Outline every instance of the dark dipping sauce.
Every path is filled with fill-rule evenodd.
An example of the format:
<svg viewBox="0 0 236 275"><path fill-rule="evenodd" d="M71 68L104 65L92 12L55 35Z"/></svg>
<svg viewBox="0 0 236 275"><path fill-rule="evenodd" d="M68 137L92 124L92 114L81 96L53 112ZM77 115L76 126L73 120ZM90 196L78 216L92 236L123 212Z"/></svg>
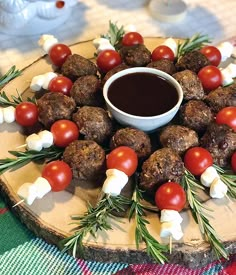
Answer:
<svg viewBox="0 0 236 275"><path fill-rule="evenodd" d="M132 73L122 76L110 84L107 95L111 103L119 109L129 114L139 116L154 116L162 114L168 111L176 105L178 101L178 93L175 87L167 80L155 74L140 72Z"/></svg>

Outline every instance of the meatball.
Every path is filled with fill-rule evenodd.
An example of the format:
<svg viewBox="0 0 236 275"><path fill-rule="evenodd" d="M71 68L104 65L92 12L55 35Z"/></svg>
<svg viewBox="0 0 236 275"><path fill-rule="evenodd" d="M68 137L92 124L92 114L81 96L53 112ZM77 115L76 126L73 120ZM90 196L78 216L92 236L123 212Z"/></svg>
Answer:
<svg viewBox="0 0 236 275"><path fill-rule="evenodd" d="M183 95L185 100L196 99L202 99L204 96L204 90L202 86L201 82L197 75L197 74L192 71L188 70L184 70L184 71L173 74L173 76L179 83L182 88L183 92Z"/></svg>
<svg viewBox="0 0 236 275"><path fill-rule="evenodd" d="M77 54L73 54L69 56L68 56L66 60L63 64L61 68L61 73L65 76L69 78L74 81L78 78L85 75L96 75L97 73L97 66L91 61Z"/></svg>
<svg viewBox="0 0 236 275"><path fill-rule="evenodd" d="M162 131L160 135L160 142L163 147L166 147L171 148L181 155L188 149L191 147L200 145L199 144L199 142L197 133L193 130L184 126L180 125L170 125L165 127Z"/></svg>
<svg viewBox="0 0 236 275"><path fill-rule="evenodd" d="M215 164L219 166L224 167L230 164L230 159L233 153L235 152L236 148L236 132L232 129L226 125L219 125L215 123L211 123L208 127L205 133L201 139L200 142L202 147L206 148L212 155Z"/></svg>
<svg viewBox="0 0 236 275"><path fill-rule="evenodd" d="M139 45L129 46L125 46L120 49L120 54L123 61L126 65L134 67L142 66L146 66L147 64L151 62L151 52L142 44L137 44Z"/></svg>
<svg viewBox="0 0 236 275"><path fill-rule="evenodd" d="M206 96L205 101L215 113L219 112L222 108L230 106L236 106L236 84L234 84L227 87L219 87L216 89L212 91Z"/></svg>
<svg viewBox="0 0 236 275"><path fill-rule="evenodd" d="M94 75L85 75L87 76L82 76L77 79L74 83L70 92L71 97L74 98L75 101L77 105L82 106L86 105L89 106L101 106L104 104L104 100L99 79Z"/></svg>
<svg viewBox="0 0 236 275"><path fill-rule="evenodd" d="M185 54L177 61L176 66L176 67L178 71L182 71L187 69L197 73L204 67L208 65L210 65L210 63L206 56L201 53L200 51L194 50L195 51L191 51Z"/></svg>
<svg viewBox="0 0 236 275"><path fill-rule="evenodd" d="M148 67L160 70L165 72L171 75L174 75L172 74L176 73L176 69L174 63L172 61L165 59L160 59L162 60L158 60L150 62L147 66Z"/></svg>
<svg viewBox="0 0 236 275"><path fill-rule="evenodd" d="M86 106L82 106L84 107L79 108L77 112L73 114L72 120L77 124L80 130L80 133L84 135L84 139L89 140L93 140L97 142L98 144L102 144L108 140L111 137L113 128L112 126L112 122L107 112L103 109L99 107Z"/></svg>
<svg viewBox="0 0 236 275"><path fill-rule="evenodd" d="M214 120L214 116L209 106L206 105L203 101L199 100L191 100L186 103L180 108L180 118L182 122L182 124L194 130L198 133L200 134L204 132L209 124Z"/></svg>
<svg viewBox="0 0 236 275"><path fill-rule="evenodd" d="M106 73L102 80L102 86L104 86L105 82L113 75L118 72L128 68L130 67L127 65L122 63L122 64L119 65L115 67Z"/></svg>
<svg viewBox="0 0 236 275"><path fill-rule="evenodd" d="M76 104L73 98L66 96L61 93L57 93L49 92L45 94L37 101L39 114L38 119L45 127L45 128L49 129L54 122L61 119L71 119L72 114L76 108Z"/></svg>
<svg viewBox="0 0 236 275"><path fill-rule="evenodd" d="M73 174L73 178L80 180L97 180L103 178L105 175L105 152L102 147L95 142L90 140L77 140L70 143L65 149L63 156L63 160L71 167Z"/></svg>
<svg viewBox="0 0 236 275"><path fill-rule="evenodd" d="M139 159L143 159L148 157L151 153L151 142L149 136L144 132L140 130L133 128L128 127L126 128L122 128L116 131L116 132L111 139L110 144L111 149L113 149L120 146L126 146L130 147L136 152Z"/></svg>
<svg viewBox="0 0 236 275"><path fill-rule="evenodd" d="M184 174L184 164L181 158L173 149L169 148L164 148L156 150L143 164L139 179L139 184L141 188L154 197L155 192L160 185L165 182L170 181L168 180L179 182Z"/></svg>

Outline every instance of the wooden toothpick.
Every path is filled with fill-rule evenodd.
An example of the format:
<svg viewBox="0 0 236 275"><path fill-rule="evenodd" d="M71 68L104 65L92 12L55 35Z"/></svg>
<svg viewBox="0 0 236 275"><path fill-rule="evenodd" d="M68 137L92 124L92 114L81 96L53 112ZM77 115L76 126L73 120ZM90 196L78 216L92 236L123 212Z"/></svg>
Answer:
<svg viewBox="0 0 236 275"><path fill-rule="evenodd" d="M12 208L13 208L21 204L26 200L23 199L21 200L12 206Z"/></svg>
<svg viewBox="0 0 236 275"><path fill-rule="evenodd" d="M171 255L172 253L172 235L170 235L169 238L169 251Z"/></svg>

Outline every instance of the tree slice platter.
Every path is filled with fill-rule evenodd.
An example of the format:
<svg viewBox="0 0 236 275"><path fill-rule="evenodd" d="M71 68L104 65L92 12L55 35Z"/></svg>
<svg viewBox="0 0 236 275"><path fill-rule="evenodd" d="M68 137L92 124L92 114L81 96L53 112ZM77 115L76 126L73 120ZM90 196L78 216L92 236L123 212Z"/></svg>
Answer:
<svg viewBox="0 0 236 275"><path fill-rule="evenodd" d="M42 199L36 201L30 206L23 203L13 208L10 208L20 200L17 194L18 189L24 182L32 182L41 174L42 164L29 163L28 165L10 172L5 172L1 177L0 189L11 210L15 213L24 224L38 236L50 243L57 245L60 240L72 234L71 215L82 214L86 211L86 201L94 202L99 194L99 188L90 188L88 183L77 183L68 190L57 192L51 192ZM131 219L130 223L127 218L122 218L122 223L117 223L111 221L113 229L106 233L100 232L96 240L89 235L84 241L85 249L85 259L100 261L135 263L146 263L154 261L147 254L145 250L145 245L141 245L139 249L136 248L134 235L135 225ZM167 256L170 263L176 263L195 268L208 263L214 260L215 256L208 244L202 238L198 225L195 223L189 210L186 209L180 213L183 218L182 228L184 232L183 238L179 241L173 243L172 254ZM236 202L226 199L216 200L210 199L205 194L204 204L215 211L210 212L209 220L223 242L229 253L236 253ZM8 96L13 95L17 95L17 91L24 96L33 96L33 92L28 88L33 76L45 73L54 70L47 56L43 56L23 70L23 74L10 82L3 89ZM0 158L10 157L9 150L16 150L17 147L25 143L25 136L21 127L15 123L9 124L0 124ZM72 52L77 53L87 58L93 59L95 50L91 40L71 45ZM159 238L160 227L159 217L155 214L148 213L147 218L150 223L148 226L150 232L160 243L168 243L169 240ZM163 42L164 38L145 38L145 45L151 50Z"/></svg>

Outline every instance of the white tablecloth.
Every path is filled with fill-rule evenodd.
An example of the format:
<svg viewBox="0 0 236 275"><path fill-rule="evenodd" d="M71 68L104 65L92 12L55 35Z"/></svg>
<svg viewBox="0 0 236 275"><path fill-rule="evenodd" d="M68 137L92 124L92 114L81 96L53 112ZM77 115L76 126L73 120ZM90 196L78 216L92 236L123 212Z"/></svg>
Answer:
<svg viewBox="0 0 236 275"><path fill-rule="evenodd" d="M207 34L212 38L213 44L227 39L236 35L236 15L236 0L230 0L219 1L213 0L186 0L188 7L187 13L184 19L176 23L165 23L161 22L151 17L148 7L149 1L145 0L135 0L131 1L123 0L80 0L78 5L73 10L72 15L66 23L56 29L50 31L50 33L57 37L61 43L69 44L94 38L104 33L108 30L108 21L116 22L121 25L132 24L136 25L138 31L144 36L189 37L198 32L203 34ZM16 65L19 69L25 67L39 57L44 54L37 44L40 35L26 36L12 36L0 33L0 73L6 72L12 65Z"/></svg>

